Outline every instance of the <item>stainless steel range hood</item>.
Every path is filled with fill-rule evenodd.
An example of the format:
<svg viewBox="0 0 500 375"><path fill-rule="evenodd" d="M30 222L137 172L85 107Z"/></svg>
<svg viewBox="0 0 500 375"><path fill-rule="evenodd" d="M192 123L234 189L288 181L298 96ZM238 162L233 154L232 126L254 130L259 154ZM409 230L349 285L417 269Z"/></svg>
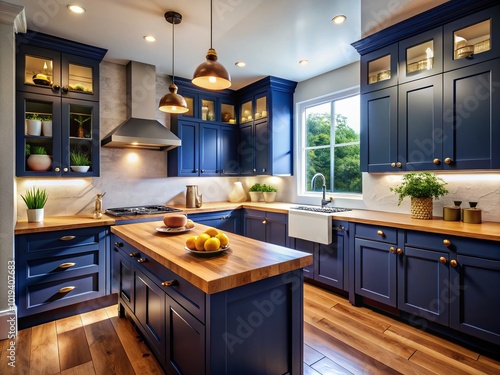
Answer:
<svg viewBox="0 0 500 375"><path fill-rule="evenodd" d="M138 148L164 151L172 149L181 145L181 140L168 129L156 120L156 75L155 66L132 61L127 64L127 120L121 124L102 139L101 145L105 147L124 148Z"/></svg>

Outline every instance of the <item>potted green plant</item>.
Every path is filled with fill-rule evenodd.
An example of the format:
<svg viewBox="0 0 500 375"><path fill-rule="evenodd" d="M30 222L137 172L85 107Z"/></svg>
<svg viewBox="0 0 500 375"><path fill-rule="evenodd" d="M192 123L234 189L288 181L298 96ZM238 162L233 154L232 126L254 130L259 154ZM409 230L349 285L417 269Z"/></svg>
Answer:
<svg viewBox="0 0 500 375"><path fill-rule="evenodd" d="M41 117L42 125L42 132L43 136L51 137L52 135L52 116L50 115L46 115Z"/></svg>
<svg viewBox="0 0 500 375"><path fill-rule="evenodd" d="M91 163L90 159L88 155L80 152L75 151L71 151L70 156L70 166L73 171L78 172L86 172L89 170Z"/></svg>
<svg viewBox="0 0 500 375"><path fill-rule="evenodd" d="M24 201L27 207L27 214L28 222L43 222L44 214L44 207L48 199L48 195L45 189L41 189L37 187L33 186L32 188L27 190L25 195L21 195L21 197Z"/></svg>
<svg viewBox="0 0 500 375"><path fill-rule="evenodd" d="M33 113L27 113L26 116L26 127L25 131L27 135L41 136L42 126L42 118L39 114Z"/></svg>
<svg viewBox="0 0 500 375"><path fill-rule="evenodd" d="M27 159L27 165L30 170L35 171L46 171L50 169L52 164L52 159L47 153L45 146L37 146L31 147L28 143L25 148Z"/></svg>
<svg viewBox="0 0 500 375"><path fill-rule="evenodd" d="M262 200L263 198L262 185L259 183L255 183L250 187L249 192L251 202L257 202Z"/></svg>
<svg viewBox="0 0 500 375"><path fill-rule="evenodd" d="M264 201L267 203L271 203L275 201L276 194L278 189L273 186L265 184L262 185L262 190L264 198Z"/></svg>
<svg viewBox="0 0 500 375"><path fill-rule="evenodd" d="M83 124L91 119L91 116L88 116L84 117L81 115L78 116L73 119L78 123L78 137L83 138L85 137L85 133L84 131Z"/></svg>
<svg viewBox="0 0 500 375"><path fill-rule="evenodd" d="M433 219L432 210L433 198L439 198L449 192L445 187L447 183L436 175L430 172L406 173L400 185L389 190L399 195L398 200L398 205L400 205L405 197L411 197L411 218L422 219Z"/></svg>

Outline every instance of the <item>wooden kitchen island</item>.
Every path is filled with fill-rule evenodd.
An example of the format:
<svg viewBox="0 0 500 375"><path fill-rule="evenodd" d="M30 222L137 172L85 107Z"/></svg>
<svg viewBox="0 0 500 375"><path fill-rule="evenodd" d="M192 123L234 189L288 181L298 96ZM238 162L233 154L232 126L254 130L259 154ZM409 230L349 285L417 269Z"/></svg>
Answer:
<svg viewBox="0 0 500 375"><path fill-rule="evenodd" d="M131 318L143 335L162 366L168 374L303 374L303 286L302 267L312 264L312 255L229 233L230 248L216 256L204 257L189 253L184 247L187 237L201 233L208 228L199 224L191 231L178 234L159 233L155 228L163 226L163 222L147 222L112 227L113 291L117 292L120 314Z"/></svg>

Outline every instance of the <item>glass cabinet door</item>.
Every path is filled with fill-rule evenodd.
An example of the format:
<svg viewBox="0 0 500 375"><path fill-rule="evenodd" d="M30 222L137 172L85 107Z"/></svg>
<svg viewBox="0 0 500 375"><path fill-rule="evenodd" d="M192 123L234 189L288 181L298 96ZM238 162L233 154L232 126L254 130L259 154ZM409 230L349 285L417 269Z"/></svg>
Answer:
<svg viewBox="0 0 500 375"><path fill-rule="evenodd" d="M235 109L234 104L231 104L222 102L221 105L221 121L228 124L236 124L235 111Z"/></svg>
<svg viewBox="0 0 500 375"><path fill-rule="evenodd" d="M216 119L215 106L215 100L201 99L201 120L206 121L215 121Z"/></svg>
<svg viewBox="0 0 500 375"><path fill-rule="evenodd" d="M394 44L373 52L361 56L361 93L369 92L396 85L398 81L397 71L398 57L398 44Z"/></svg>
<svg viewBox="0 0 500 375"><path fill-rule="evenodd" d="M94 60L67 54L62 54L61 58L62 60L61 84L62 96L71 98L75 98L87 100L98 100L99 90L99 67Z"/></svg>
<svg viewBox="0 0 500 375"><path fill-rule="evenodd" d="M500 5L495 7L476 13L446 25L444 28L444 34L445 42L444 46L445 58L445 70L447 71L485 61L491 59L500 57L500 46L491 42L496 40L495 36L500 36Z"/></svg>
<svg viewBox="0 0 500 375"><path fill-rule="evenodd" d="M61 85L60 79L61 70L60 63L60 53L53 51L31 46L19 45L17 55L17 89L23 91L51 95L60 95L60 91L53 88L58 87Z"/></svg>
<svg viewBox="0 0 500 375"><path fill-rule="evenodd" d="M442 28L440 27L407 39L399 43L399 83L402 83L441 73L443 69L442 50Z"/></svg>
<svg viewBox="0 0 500 375"><path fill-rule="evenodd" d="M267 105L267 98L264 93L262 96L256 97L255 102L255 108L254 119L258 120L258 119L262 118L266 118L268 116Z"/></svg>
<svg viewBox="0 0 500 375"><path fill-rule="evenodd" d="M252 100L249 100L242 103L240 111L240 124L245 123L251 121L253 121L253 111Z"/></svg>

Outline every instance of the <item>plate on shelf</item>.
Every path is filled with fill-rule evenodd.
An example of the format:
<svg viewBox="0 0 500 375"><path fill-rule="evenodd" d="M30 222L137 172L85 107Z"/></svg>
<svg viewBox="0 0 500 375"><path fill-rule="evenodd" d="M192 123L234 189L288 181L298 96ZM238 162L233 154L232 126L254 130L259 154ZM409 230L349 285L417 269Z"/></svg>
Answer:
<svg viewBox="0 0 500 375"><path fill-rule="evenodd" d="M195 228L194 227L194 226L191 228L187 228L183 226L181 227L173 227L161 226L161 227L154 228L156 229L156 231L163 233L182 233L190 231Z"/></svg>
<svg viewBox="0 0 500 375"><path fill-rule="evenodd" d="M219 250L213 251L202 251L192 250L190 249L186 246L184 247L186 251L193 254L197 256L203 256L208 257L216 255L221 253L229 249L230 248L228 244L227 246L219 248Z"/></svg>

